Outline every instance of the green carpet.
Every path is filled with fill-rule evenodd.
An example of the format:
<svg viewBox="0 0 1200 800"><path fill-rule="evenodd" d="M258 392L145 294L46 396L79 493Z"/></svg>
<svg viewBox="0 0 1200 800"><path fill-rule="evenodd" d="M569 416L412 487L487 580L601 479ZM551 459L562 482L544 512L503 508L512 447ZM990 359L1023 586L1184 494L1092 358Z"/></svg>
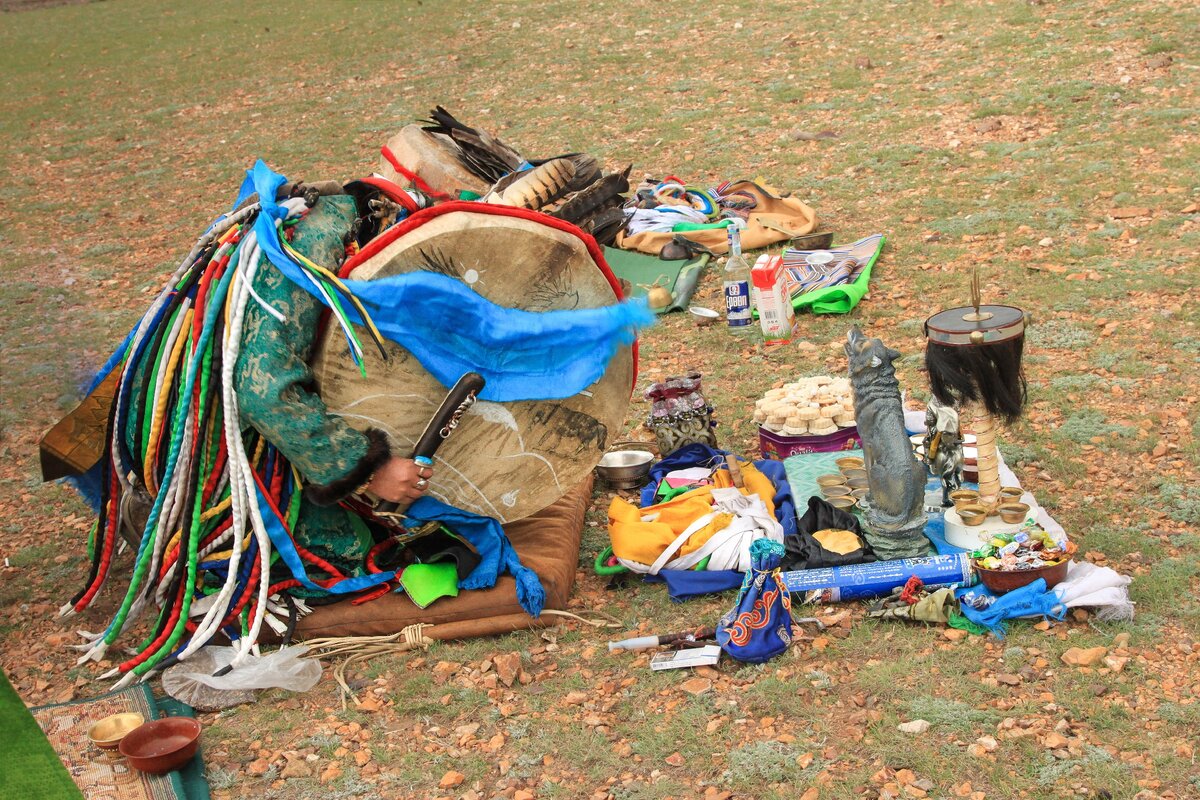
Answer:
<svg viewBox="0 0 1200 800"><path fill-rule="evenodd" d="M0 671L0 731L4 732L3 754L0 758L0 798L36 798L46 800L70 799L79 800L83 797L36 721L15 691L4 674Z"/></svg>
<svg viewBox="0 0 1200 800"><path fill-rule="evenodd" d="M702 254L690 260L664 261L654 256L605 246L604 251L605 260L616 276L629 281L633 286L632 297L644 297L647 290L642 286L657 283L672 290L673 302L660 313L686 309L696 289L699 278L710 258L709 254Z"/></svg>

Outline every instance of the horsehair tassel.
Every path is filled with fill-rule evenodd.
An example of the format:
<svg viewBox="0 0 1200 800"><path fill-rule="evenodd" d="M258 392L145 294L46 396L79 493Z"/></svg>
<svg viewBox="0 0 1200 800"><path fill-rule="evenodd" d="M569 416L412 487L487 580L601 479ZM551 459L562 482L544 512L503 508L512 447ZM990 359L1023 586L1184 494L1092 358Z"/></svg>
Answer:
<svg viewBox="0 0 1200 800"><path fill-rule="evenodd" d="M156 532L163 505L169 492L160 492L154 503L141 541L129 587L117 613L104 637L105 645L112 645L125 623L148 566L151 547L147 547ZM187 407L181 404L177 412L173 427L172 443L167 464L164 470L164 478L169 482L173 476L180 453L180 446L185 427L183 418ZM214 301L206 311L204 331L201 336L201 346L207 343L216 316L228 290L232 272L227 272L218 285ZM189 396L194 385L198 362L194 362L189 368L183 395Z"/></svg>

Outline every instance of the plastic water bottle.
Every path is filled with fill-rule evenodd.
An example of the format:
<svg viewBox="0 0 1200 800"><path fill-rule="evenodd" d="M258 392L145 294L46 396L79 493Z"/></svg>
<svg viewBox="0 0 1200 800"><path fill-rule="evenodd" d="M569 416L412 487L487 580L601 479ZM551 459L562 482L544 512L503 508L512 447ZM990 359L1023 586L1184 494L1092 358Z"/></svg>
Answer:
<svg viewBox="0 0 1200 800"><path fill-rule="evenodd" d="M729 248L730 252L724 269L724 290L728 327L736 333L753 334L752 315L750 265L742 254L740 238L740 229L736 224L728 227Z"/></svg>

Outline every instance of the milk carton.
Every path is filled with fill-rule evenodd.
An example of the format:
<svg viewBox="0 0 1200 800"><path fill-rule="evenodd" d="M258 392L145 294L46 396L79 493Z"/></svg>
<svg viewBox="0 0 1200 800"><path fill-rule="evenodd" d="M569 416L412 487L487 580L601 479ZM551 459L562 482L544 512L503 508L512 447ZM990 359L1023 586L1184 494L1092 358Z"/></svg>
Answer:
<svg viewBox="0 0 1200 800"><path fill-rule="evenodd" d="M760 324L766 344L784 344L791 341L795 322L794 312L787 286L782 256L763 254L757 260L751 271L752 295L754 304L758 311Z"/></svg>

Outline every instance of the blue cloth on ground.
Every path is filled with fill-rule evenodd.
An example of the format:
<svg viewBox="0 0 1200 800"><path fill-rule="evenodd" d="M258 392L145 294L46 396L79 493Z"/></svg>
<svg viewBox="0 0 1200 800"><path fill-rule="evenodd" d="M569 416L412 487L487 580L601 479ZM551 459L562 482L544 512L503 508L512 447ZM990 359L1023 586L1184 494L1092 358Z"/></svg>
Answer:
<svg viewBox="0 0 1200 800"><path fill-rule="evenodd" d="M567 398L580 392L601 378L620 347L634 342L637 329L654 324L655 317L644 300L628 301L597 308L535 312L501 307L487 300L455 278L430 272L416 272L364 281L344 280L344 285L358 298L383 336L407 349L447 389L468 371L478 372L487 381L480 398L498 402ZM260 161L249 171L239 193L239 203L256 191L262 208L253 226L264 255L288 278L328 306L327 300L306 274L282 248L275 225L288 211L275 203L275 193L287 180ZM357 310L347 302L345 313L352 322L363 324Z"/></svg>
<svg viewBox="0 0 1200 800"><path fill-rule="evenodd" d="M545 604L545 592L537 573L521 564L519 557L499 523L493 519L457 509L429 496L423 496L413 503L405 513L407 517L418 522L436 520L443 523L455 533L468 541L480 555L480 562L467 577L459 581L458 588L466 590L489 588L494 586L499 575L505 571L515 578L518 603L533 617L539 616Z"/></svg>
<svg viewBox="0 0 1200 800"><path fill-rule="evenodd" d="M734 570L673 570L663 569L657 575L645 574L644 583L665 583L670 600L679 603L697 597L726 591L740 587L745 574Z"/></svg>
<svg viewBox="0 0 1200 800"><path fill-rule="evenodd" d="M980 595L995 597L995 602L985 609L977 610L964 603L960 603L960 611L970 621L987 628L999 638L1004 638L1004 622L1010 619L1039 616L1059 620L1064 618L1067 610L1053 591L1048 591L1044 578L1039 578L1029 584L1000 595L993 594L983 583L970 587L961 587L954 592L957 599L970 592Z"/></svg>

